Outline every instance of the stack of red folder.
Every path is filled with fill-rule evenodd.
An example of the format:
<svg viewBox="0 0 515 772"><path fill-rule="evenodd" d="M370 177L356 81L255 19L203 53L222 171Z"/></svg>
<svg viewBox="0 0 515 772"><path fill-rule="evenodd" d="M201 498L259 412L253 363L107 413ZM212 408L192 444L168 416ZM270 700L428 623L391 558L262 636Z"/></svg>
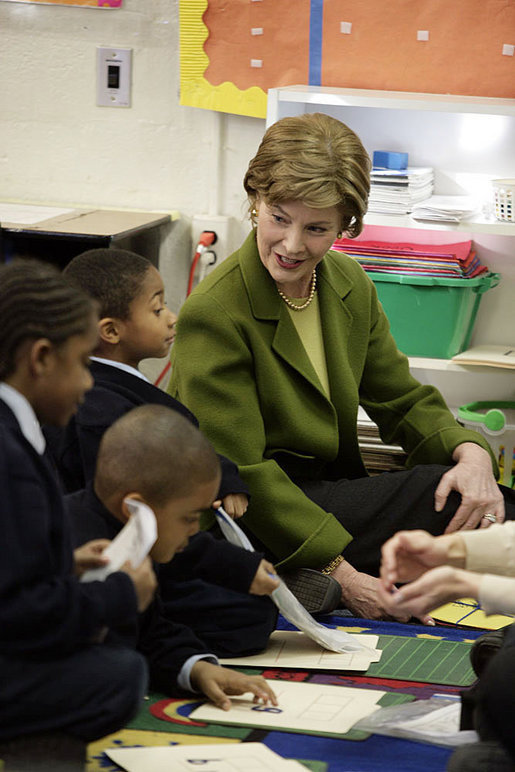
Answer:
<svg viewBox="0 0 515 772"><path fill-rule="evenodd" d="M334 243L332 249L353 256L367 272L388 273L456 278L471 278L488 271L487 267L481 263L470 241L439 245L402 242L391 242L356 240L341 238Z"/></svg>

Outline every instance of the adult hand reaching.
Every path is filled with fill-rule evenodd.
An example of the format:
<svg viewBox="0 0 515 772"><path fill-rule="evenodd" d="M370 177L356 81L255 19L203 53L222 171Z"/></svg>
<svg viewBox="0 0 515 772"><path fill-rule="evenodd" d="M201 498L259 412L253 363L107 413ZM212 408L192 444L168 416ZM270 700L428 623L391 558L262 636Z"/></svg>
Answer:
<svg viewBox="0 0 515 772"><path fill-rule="evenodd" d="M421 618L426 614L444 603L454 600L460 597L478 597L481 575L468 571L447 566L439 566L428 571L414 581L404 585L400 589L394 588L393 591L388 591L381 582L379 588L379 597L382 604L393 617L402 614L412 615Z"/></svg>
<svg viewBox="0 0 515 772"><path fill-rule="evenodd" d="M400 531L387 541L382 548L382 559L380 573L381 581L386 592L391 592L397 582L407 582L418 578L429 569L451 562L455 566L463 566L465 561L465 543L458 533L435 537L425 531L419 530Z"/></svg>

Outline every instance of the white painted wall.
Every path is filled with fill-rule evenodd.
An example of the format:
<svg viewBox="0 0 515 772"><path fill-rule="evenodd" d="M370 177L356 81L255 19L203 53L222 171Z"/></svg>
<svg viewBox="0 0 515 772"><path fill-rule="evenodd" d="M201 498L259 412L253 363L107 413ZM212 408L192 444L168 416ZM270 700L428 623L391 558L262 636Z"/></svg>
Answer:
<svg viewBox="0 0 515 772"><path fill-rule="evenodd" d="M125 0L121 10L108 10L0 2L0 199L99 207L179 211L188 217L198 213L225 214L241 217L243 197L242 177L264 131L264 120L219 114L179 105L179 51L178 0ZM132 108L96 107L96 47L101 45L133 48ZM216 169L220 175L214 187L209 175Z"/></svg>
<svg viewBox="0 0 515 772"><path fill-rule="evenodd" d="M237 218L233 247L238 246L247 230L242 181L249 159L253 156L266 126L264 120L218 113L179 105L179 41L178 0L125 0L121 10L108 10L0 2L0 199L76 206L157 210L179 210L183 219L164 234L160 260L170 306L177 312L185 296L191 252L189 218L196 214L220 214ZM133 48L132 108L96 107L96 47L101 45ZM491 311L484 302L479 314L476 329L484 331ZM503 316L503 339L513 341L508 318ZM512 314L514 307L503 298L503 314ZM496 252L485 256L496 269ZM496 302L504 288L497 290Z"/></svg>

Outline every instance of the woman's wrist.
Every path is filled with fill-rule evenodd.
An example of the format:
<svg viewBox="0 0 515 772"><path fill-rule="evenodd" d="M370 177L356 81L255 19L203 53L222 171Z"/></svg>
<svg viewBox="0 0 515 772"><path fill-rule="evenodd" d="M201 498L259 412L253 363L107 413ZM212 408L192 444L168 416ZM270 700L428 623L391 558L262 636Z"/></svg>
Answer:
<svg viewBox="0 0 515 772"><path fill-rule="evenodd" d="M321 573L328 575L331 575L334 571L344 560L343 556L341 554L336 556L325 566L321 569Z"/></svg>
<svg viewBox="0 0 515 772"><path fill-rule="evenodd" d="M352 592L349 587L354 583L358 573L344 558L331 574L331 576L342 586L342 597L343 599L347 591L352 597Z"/></svg>
<svg viewBox="0 0 515 772"><path fill-rule="evenodd" d="M461 461L472 460L470 461L490 463L490 454L480 445L469 441L460 444L454 448L452 455L453 460L457 463Z"/></svg>

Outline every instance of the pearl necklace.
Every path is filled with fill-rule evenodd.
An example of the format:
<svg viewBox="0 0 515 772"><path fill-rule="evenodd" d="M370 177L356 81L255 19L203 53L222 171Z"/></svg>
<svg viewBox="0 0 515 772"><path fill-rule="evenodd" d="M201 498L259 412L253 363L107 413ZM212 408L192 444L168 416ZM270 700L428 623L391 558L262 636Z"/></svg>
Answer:
<svg viewBox="0 0 515 772"><path fill-rule="evenodd" d="M276 288L280 296L290 309L297 311L301 311L307 308L311 303L314 297L316 289L316 284L317 280L316 271L314 270L312 274L310 290L309 295L304 303L300 305L295 304L290 298L285 295L279 287Z"/></svg>

